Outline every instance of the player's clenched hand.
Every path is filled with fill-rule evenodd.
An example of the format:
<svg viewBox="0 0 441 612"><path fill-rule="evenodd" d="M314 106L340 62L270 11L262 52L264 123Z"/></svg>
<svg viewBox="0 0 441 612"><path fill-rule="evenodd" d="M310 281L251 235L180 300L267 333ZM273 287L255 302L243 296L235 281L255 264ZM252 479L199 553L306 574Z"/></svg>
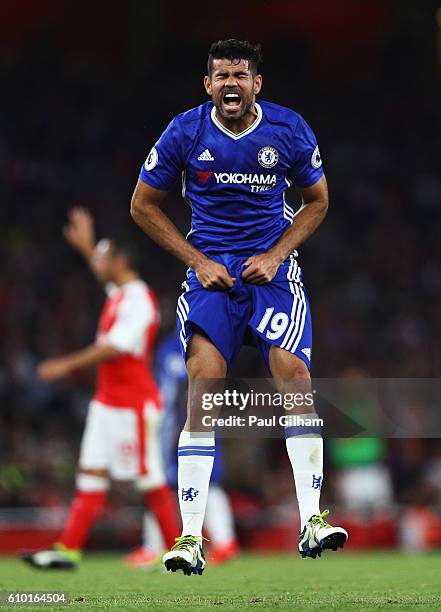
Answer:
<svg viewBox="0 0 441 612"><path fill-rule="evenodd" d="M233 287L236 278L231 277L225 266L206 257L203 261L195 266L194 270L199 281L205 289L214 290L226 290Z"/></svg>
<svg viewBox="0 0 441 612"><path fill-rule="evenodd" d="M61 359L53 358L55 359L48 359L41 362L37 369L37 373L40 379L45 382L50 382L58 379L63 377L68 374L69 370L66 363Z"/></svg>
<svg viewBox="0 0 441 612"><path fill-rule="evenodd" d="M64 238L76 249L80 251L83 255L90 256L95 246L96 239L95 241L94 221L92 216L87 209L80 207L74 207L69 212L68 223L63 229Z"/></svg>
<svg viewBox="0 0 441 612"><path fill-rule="evenodd" d="M247 266L242 273L242 277L245 282L256 284L264 284L272 281L280 265L280 260L269 252L249 257L242 266Z"/></svg>

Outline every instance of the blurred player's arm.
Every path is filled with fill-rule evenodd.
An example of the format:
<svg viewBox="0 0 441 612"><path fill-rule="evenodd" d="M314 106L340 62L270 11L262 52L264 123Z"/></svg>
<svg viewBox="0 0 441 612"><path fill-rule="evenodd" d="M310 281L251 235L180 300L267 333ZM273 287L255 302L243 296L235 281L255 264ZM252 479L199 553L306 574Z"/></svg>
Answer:
<svg viewBox="0 0 441 612"><path fill-rule="evenodd" d="M194 270L200 283L206 289L227 289L233 286L235 279L231 277L224 266L210 259L191 245L179 231L173 223L162 211L159 207L169 192L156 189L143 181L138 180L131 202L131 214L133 219L148 236L159 245Z"/></svg>
<svg viewBox="0 0 441 612"><path fill-rule="evenodd" d="M76 352L42 361L38 368L38 375L41 380L48 382L64 377L76 370L92 367L100 363L117 358L121 354L119 350L110 345L93 344Z"/></svg>
<svg viewBox="0 0 441 612"><path fill-rule="evenodd" d="M63 234L67 242L82 255L89 265L92 271L98 280L100 280L96 272L94 262L94 255L96 246L96 242L93 216L87 209L80 207L74 207L69 211L67 224L63 229Z"/></svg>
<svg viewBox="0 0 441 612"><path fill-rule="evenodd" d="M151 299L140 299L138 295L126 292L116 308L114 321L110 329L94 343L76 352L43 361L38 368L38 373L41 379L47 382L61 378L76 370L92 367L106 361L114 360L124 354L132 354L137 351L140 338L143 338L148 327L156 322L159 315Z"/></svg>
<svg viewBox="0 0 441 612"><path fill-rule="evenodd" d="M270 282L274 277L279 267L295 249L308 239L321 223L326 215L328 207L328 192L326 179L323 175L314 185L299 190L302 197L302 204L299 210L295 213L292 225L286 229L278 241L268 252L248 258L244 264L246 268L242 274L242 278L247 282L258 284Z"/></svg>

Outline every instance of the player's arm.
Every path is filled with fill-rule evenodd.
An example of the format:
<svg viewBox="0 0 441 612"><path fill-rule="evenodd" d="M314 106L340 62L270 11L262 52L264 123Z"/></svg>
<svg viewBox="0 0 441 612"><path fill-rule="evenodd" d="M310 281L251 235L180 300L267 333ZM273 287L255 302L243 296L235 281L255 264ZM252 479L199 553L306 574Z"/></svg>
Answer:
<svg viewBox="0 0 441 612"><path fill-rule="evenodd" d="M327 183L325 176L323 175L318 182L307 188L299 189L302 199L302 204L299 210L294 214L293 223L282 235L278 242L270 251L281 263L296 249L307 240L322 222L327 213L329 203Z"/></svg>
<svg viewBox="0 0 441 612"><path fill-rule="evenodd" d="M137 224L153 241L193 269L207 258L190 244L179 231L173 223L161 209L160 206L168 192L157 189L138 179L131 201L131 216Z"/></svg>
<svg viewBox="0 0 441 612"><path fill-rule="evenodd" d="M326 179L324 175L314 185L299 190L302 197L302 205L295 215L291 226L284 232L279 240L268 252L248 258L244 264L246 268L242 274L243 279L247 282L258 284L270 282L274 277L278 269L291 253L307 240L325 218L328 207L328 192Z"/></svg>
<svg viewBox="0 0 441 612"><path fill-rule="evenodd" d="M87 368L97 365L105 361L113 360L121 354L117 349L109 345L92 344L84 349L62 356L45 360L41 362L38 368L38 374L41 380L48 382L64 377L76 370Z"/></svg>
<svg viewBox="0 0 441 612"><path fill-rule="evenodd" d="M194 270L201 285L207 289L227 289L233 286L234 280L224 266L208 258L189 243L163 211L160 207L168 192L157 189L138 179L131 201L131 214L133 219L146 234L160 246Z"/></svg>
<svg viewBox="0 0 441 612"><path fill-rule="evenodd" d="M98 279L94 266L94 254L96 243L94 224L94 220L91 214L87 209L80 207L74 207L69 211L67 224L63 229L63 234L67 242L84 257L94 274Z"/></svg>

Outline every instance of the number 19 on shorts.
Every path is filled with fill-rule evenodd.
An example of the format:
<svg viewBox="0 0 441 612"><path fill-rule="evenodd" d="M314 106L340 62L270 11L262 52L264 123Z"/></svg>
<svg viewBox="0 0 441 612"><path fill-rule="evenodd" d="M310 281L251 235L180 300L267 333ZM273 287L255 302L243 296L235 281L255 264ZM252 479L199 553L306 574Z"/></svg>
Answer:
<svg viewBox="0 0 441 612"><path fill-rule="evenodd" d="M274 310L274 307L267 307L265 312L256 330L264 334L266 328L266 337L271 340L275 340L281 337L287 328L290 319L286 313L280 312L273 314Z"/></svg>

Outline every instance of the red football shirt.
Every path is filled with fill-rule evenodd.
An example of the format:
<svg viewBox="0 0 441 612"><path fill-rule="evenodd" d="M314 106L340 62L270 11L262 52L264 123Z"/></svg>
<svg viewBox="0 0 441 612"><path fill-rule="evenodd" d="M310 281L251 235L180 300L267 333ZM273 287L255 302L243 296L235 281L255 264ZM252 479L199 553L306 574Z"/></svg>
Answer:
<svg viewBox="0 0 441 612"><path fill-rule="evenodd" d="M99 319L97 335L97 342L112 346L120 352L120 356L100 364L97 370L97 387L94 399L113 407L130 407L142 409L147 400L153 401L156 405L160 405L159 392L150 369L152 351L159 324L159 310L155 293L141 280L133 280L119 287L113 286L110 290Z"/></svg>

